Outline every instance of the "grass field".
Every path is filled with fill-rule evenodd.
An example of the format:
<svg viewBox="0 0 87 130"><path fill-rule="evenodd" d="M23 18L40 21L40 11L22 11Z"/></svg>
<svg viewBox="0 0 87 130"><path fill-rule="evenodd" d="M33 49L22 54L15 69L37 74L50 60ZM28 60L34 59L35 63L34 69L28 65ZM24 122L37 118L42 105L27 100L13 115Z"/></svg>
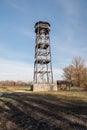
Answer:
<svg viewBox="0 0 87 130"><path fill-rule="evenodd" d="M68 91L48 92L30 92L26 91L22 92L10 92L10 93L5 91L3 95L3 96L0 97L0 130L87 130L87 92L83 91L78 92Z"/></svg>
<svg viewBox="0 0 87 130"><path fill-rule="evenodd" d="M12 92L21 90L22 92L22 90L25 91L30 91L30 87L28 85L27 87L25 86L26 87L20 86L6 86L4 87L0 87L0 92Z"/></svg>

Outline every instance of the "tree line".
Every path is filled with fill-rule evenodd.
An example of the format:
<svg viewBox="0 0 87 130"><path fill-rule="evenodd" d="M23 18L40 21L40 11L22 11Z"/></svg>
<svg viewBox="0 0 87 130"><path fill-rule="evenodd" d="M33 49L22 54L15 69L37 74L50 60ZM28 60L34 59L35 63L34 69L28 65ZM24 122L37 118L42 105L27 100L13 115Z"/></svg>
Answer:
<svg viewBox="0 0 87 130"><path fill-rule="evenodd" d="M72 60L71 64L63 69L63 75L64 79L70 82L72 82L70 83L74 86L83 87L87 87L87 67L86 67L84 59L80 57L74 57Z"/></svg>
<svg viewBox="0 0 87 130"><path fill-rule="evenodd" d="M31 82L27 82L19 81L13 81L8 80L4 81L0 81L0 86L3 86L1 87L6 86L30 86L31 84Z"/></svg>

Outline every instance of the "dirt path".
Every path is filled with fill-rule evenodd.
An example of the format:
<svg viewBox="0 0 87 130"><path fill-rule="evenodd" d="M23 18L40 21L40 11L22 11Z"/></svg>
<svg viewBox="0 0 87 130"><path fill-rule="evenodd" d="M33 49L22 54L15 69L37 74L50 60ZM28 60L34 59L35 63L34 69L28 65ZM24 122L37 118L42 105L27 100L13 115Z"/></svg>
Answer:
<svg viewBox="0 0 87 130"><path fill-rule="evenodd" d="M31 93L25 93L22 91L20 92L16 91L18 92L5 94L0 98L0 130L87 130L87 103L85 102L81 102L77 100L69 100L63 96L61 97L58 95L51 94L47 93L42 94L38 93L39 94Z"/></svg>

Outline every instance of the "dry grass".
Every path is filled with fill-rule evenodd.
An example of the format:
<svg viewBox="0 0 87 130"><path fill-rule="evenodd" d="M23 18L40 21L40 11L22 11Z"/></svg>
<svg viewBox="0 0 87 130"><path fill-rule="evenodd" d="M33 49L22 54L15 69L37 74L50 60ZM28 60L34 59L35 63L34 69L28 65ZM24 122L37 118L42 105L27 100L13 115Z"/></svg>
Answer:
<svg viewBox="0 0 87 130"><path fill-rule="evenodd" d="M2 97L0 97L0 130L87 130L87 92L78 92L64 91L60 91L58 92L41 92L43 93L37 92L39 93L31 92L20 92L4 93Z"/></svg>
<svg viewBox="0 0 87 130"><path fill-rule="evenodd" d="M8 86L6 87L0 87L0 92L13 92L18 90L29 91L30 91L30 87L28 86L29 87L17 86Z"/></svg>

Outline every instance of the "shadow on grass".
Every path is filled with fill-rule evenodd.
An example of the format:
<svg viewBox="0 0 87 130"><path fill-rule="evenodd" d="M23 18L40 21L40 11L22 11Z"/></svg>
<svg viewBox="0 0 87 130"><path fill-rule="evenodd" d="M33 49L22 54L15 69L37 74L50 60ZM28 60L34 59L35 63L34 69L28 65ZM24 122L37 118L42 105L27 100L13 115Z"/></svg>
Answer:
<svg viewBox="0 0 87 130"><path fill-rule="evenodd" d="M0 124L2 129L5 130L87 130L87 105L85 102L71 101L70 100L59 97L54 96L56 95L48 94L40 94L28 93L30 94L24 93L13 93L11 94L4 94L2 98L0 100L4 105L3 104L0 108L0 113L3 119L3 122L0 117L0 120L1 124Z"/></svg>

